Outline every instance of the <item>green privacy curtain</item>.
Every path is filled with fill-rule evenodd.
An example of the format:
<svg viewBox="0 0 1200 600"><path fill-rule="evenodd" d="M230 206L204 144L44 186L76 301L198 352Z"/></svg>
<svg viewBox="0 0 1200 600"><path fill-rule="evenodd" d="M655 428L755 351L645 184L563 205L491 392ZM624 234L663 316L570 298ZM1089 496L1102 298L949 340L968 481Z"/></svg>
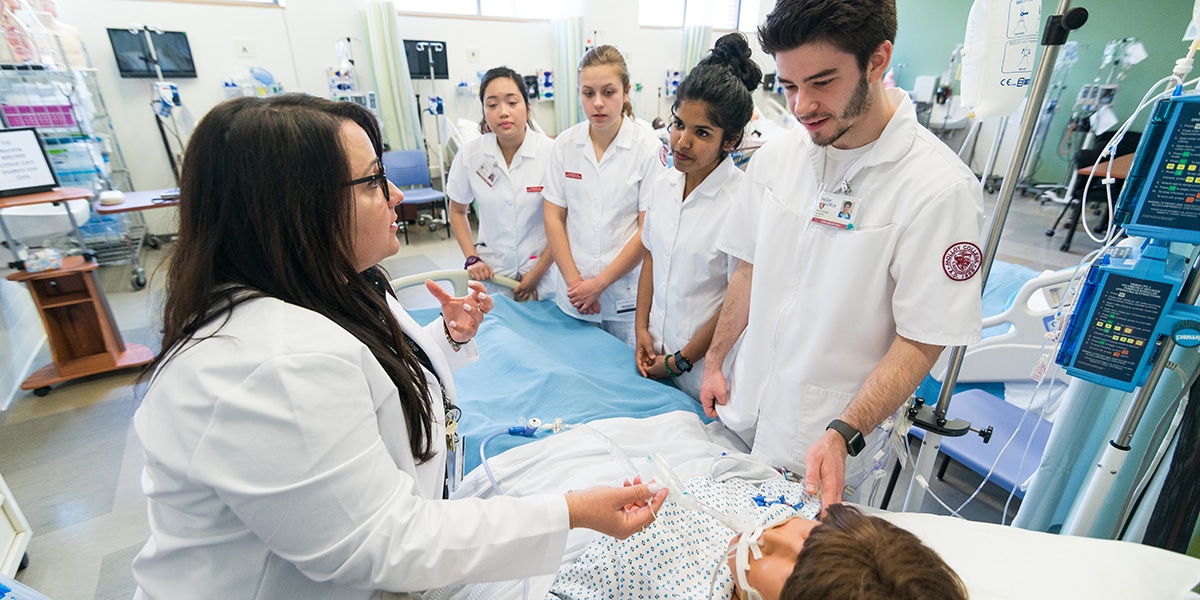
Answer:
<svg viewBox="0 0 1200 600"><path fill-rule="evenodd" d="M554 65L555 121L555 135L584 120L578 96L578 65L582 57L584 42L582 17L567 17L553 20L556 48Z"/></svg>
<svg viewBox="0 0 1200 600"><path fill-rule="evenodd" d="M712 26L686 26L684 30L682 61L681 80L706 56L711 46L710 39L712 31Z"/></svg>
<svg viewBox="0 0 1200 600"><path fill-rule="evenodd" d="M391 1L376 1L370 3L364 11L366 38L376 85L384 139L393 150L416 150L424 147L419 115L416 104L402 37L399 30L396 9Z"/></svg>

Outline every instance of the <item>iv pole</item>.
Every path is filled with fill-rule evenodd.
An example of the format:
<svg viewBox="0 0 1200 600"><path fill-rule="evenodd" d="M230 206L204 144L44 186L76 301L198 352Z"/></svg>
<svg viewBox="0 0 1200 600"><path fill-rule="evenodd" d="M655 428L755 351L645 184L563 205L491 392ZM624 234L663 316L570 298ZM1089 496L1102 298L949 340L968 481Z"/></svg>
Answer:
<svg viewBox="0 0 1200 600"><path fill-rule="evenodd" d="M426 51L431 85L430 105L428 110L433 117L435 131L437 138L437 145L438 171L441 189L445 191L445 172L444 147L440 125L444 110L440 102L436 100L436 87L435 64L433 56L434 51L445 52L445 46L440 42L426 42L422 41L415 44L416 51ZM430 231L434 230L437 225L444 224L448 227L445 212L447 208L443 205L444 216L442 220L432 219L430 225ZM418 93L417 102L420 113L420 98ZM425 142L429 146L427 135Z"/></svg>
<svg viewBox="0 0 1200 600"><path fill-rule="evenodd" d="M157 52L152 37L152 33L162 34L162 30L146 25L134 24L128 31L135 34L140 32L144 35L149 53L148 61L153 65L159 84L165 82ZM162 122L162 115L155 109L155 117L160 136L168 155L169 160L177 185L180 178L179 166L176 154L171 146ZM179 130L179 125L173 109L169 113L177 138ZM161 98L161 92L158 92L159 96L157 99L167 105L166 99ZM150 105L154 107L154 100Z"/></svg>
<svg viewBox="0 0 1200 600"><path fill-rule="evenodd" d="M959 419L950 420L946 418L965 353L966 346L956 346L951 352L944 380L935 408L915 404L908 413L915 425L926 430L914 469L914 477L910 483L903 510L909 512L919 511L925 495L925 490L916 477L921 476L927 480L932 473L941 442L944 436L959 437L971 430L970 423ZM1042 39L1044 50L1031 86L1030 96L1023 114L1013 156L1024 156L1028 150L1059 50L1071 31L1086 24L1088 13L1083 7L1070 8L1070 0L1061 0L1056 13L1048 17ZM980 271L981 289L985 287L1016 187L1023 160L1010 160L999 192L983 254Z"/></svg>

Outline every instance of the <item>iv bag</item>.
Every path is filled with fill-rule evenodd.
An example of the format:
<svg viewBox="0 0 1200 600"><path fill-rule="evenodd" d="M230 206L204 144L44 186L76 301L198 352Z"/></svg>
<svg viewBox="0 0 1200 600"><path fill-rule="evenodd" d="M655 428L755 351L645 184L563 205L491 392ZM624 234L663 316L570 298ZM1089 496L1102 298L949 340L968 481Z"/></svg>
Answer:
<svg viewBox="0 0 1200 600"><path fill-rule="evenodd" d="M1041 18L1041 0L976 0L970 10L962 54L963 58L961 100L962 106L972 112L973 117L979 119L1010 114L1019 106L1031 84Z"/></svg>

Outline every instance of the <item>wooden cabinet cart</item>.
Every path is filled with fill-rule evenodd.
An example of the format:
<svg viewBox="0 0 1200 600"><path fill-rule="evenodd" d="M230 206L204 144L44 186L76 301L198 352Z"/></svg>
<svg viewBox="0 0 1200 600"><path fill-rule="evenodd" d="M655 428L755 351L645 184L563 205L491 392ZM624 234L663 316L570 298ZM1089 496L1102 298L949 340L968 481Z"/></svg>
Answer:
<svg viewBox="0 0 1200 600"><path fill-rule="evenodd" d="M96 274L98 265L79 256L64 258L61 269L33 273L19 272L8 275L8 280L26 283L45 327L53 362L36 371L21 384L21 389L32 390L39 396L47 395L51 385L72 379L146 364L154 359L154 352L144 345L124 343Z"/></svg>

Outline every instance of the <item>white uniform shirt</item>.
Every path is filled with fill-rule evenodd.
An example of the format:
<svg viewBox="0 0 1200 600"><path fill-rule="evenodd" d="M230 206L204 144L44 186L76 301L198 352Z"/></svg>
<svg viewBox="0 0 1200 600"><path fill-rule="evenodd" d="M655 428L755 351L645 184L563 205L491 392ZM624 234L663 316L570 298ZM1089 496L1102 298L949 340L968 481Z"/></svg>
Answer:
<svg viewBox="0 0 1200 600"><path fill-rule="evenodd" d="M556 570L565 545L569 519L562 496L441 501L445 458L443 411L438 380L426 370L438 422L432 432L437 457L418 465L410 452L404 414L396 387L366 346L333 322L316 313L266 297L239 304L215 337L190 345L158 371L135 417L135 427L147 454L142 486L149 500L150 539L132 564L140 598L198 599L364 599L381 597L375 590L411 591L462 581L517 578ZM440 319L423 330L389 297L403 330L426 351L451 400L456 398L450 368L472 361L478 353L473 344L456 353L448 348Z"/></svg>
<svg viewBox="0 0 1200 600"><path fill-rule="evenodd" d="M673 353L683 348L719 309L723 301L733 261L726 253L717 248L715 241L745 176L726 156L684 202L685 174L674 169L664 172L655 180L643 225L642 242L653 258L653 296L649 318L649 332L658 353ZM694 363L693 369L675 380L681 389L698 398L703 358Z"/></svg>
<svg viewBox="0 0 1200 600"><path fill-rule="evenodd" d="M545 183L544 199L567 209L566 229L573 260L583 279L593 278L614 261L624 246L637 234L639 212L646 211L653 179L666 168L666 151L660 140L626 116L617 135L598 163L589 134L589 122L582 122L561 133L556 139ZM600 298L601 314L583 316L570 304L564 279L559 274L556 301L565 313L578 319L592 321L634 321L636 305L636 293L640 267L636 268L605 290Z"/></svg>
<svg viewBox="0 0 1200 600"><path fill-rule="evenodd" d="M532 269L547 244L544 226L543 188L553 143L547 136L528 129L525 139L510 165L506 164L494 133L488 133L467 143L454 157L445 188L452 201L469 206L473 199L477 204L479 224L476 252L497 274L517 279ZM539 285L539 297L547 298L554 288L554 277L546 276Z"/></svg>
<svg viewBox="0 0 1200 600"><path fill-rule="evenodd" d="M805 451L849 403L898 334L918 342L949 346L970 344L980 340L981 297L979 276L957 280L978 267L982 206L980 184L960 159L932 134L918 124L910 100L897 90L887 91L897 108L874 148L847 172L852 196L860 200L852 231L812 223L825 154L802 128L763 145L751 162L741 196L717 242L722 251L754 265L748 324L733 369L731 401L718 412L733 430L754 431L753 454L764 462L803 473Z"/></svg>

